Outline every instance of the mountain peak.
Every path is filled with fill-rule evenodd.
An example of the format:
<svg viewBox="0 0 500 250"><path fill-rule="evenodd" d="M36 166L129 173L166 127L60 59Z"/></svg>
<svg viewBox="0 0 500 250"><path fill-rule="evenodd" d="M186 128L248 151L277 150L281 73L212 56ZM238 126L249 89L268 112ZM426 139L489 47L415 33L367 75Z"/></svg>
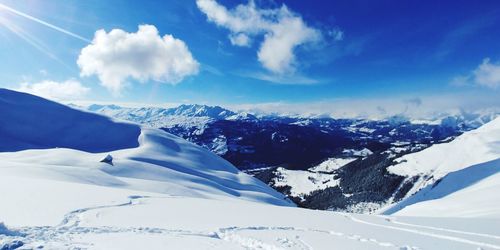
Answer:
<svg viewBox="0 0 500 250"><path fill-rule="evenodd" d="M228 117L236 114L235 112L225 109L219 106L212 106L196 104L183 104L175 108L170 108L171 112L176 115L188 116L197 117L208 117L216 119L224 119Z"/></svg>

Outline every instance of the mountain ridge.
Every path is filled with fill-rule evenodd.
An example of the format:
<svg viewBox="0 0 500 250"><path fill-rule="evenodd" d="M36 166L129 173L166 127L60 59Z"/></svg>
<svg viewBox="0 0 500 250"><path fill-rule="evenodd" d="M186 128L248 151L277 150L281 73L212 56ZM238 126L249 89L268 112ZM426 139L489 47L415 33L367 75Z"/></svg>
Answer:
<svg viewBox="0 0 500 250"><path fill-rule="evenodd" d="M394 175L386 170L389 166L394 165L393 160L406 154L419 151L435 144L449 142L464 132L474 129L490 119L495 115L474 115L461 113L457 116L449 117L438 122L410 121L406 116L395 116L385 120L340 119L324 118L298 118L278 116L267 116L238 119L237 115L224 118L216 118L205 116L195 116L196 112L184 113L180 116L174 115L159 115L159 119L169 122L150 122L156 120L150 117L147 123L179 136L216 153L232 163L240 169L256 177L287 196L301 206L308 208L372 213L377 211L393 198L398 202L405 195L412 182L398 175ZM350 163L321 170L329 162L343 162L350 158ZM187 109L185 105L181 110L196 110L197 105ZM382 186L377 182L388 182L387 186ZM365 183L365 188L358 184Z"/></svg>
<svg viewBox="0 0 500 250"><path fill-rule="evenodd" d="M0 169L5 174L19 171L10 169L8 165L19 166L19 170L37 169L26 176L39 175L41 179L45 178L82 183L91 183L113 187L126 187L132 190L157 191L161 190L171 195L181 194L198 197L214 194L224 197L252 200L256 202L272 203L280 205L292 205L278 193L261 182L241 172L230 163L205 149L159 129L143 127L133 123L114 120L106 116L74 109L36 96L4 89L0 89L0 110L5 118L0 121L0 133L2 137L0 144L0 154L5 167ZM112 165L100 162L107 154L112 156Z"/></svg>
<svg viewBox="0 0 500 250"><path fill-rule="evenodd" d="M69 105L82 109L114 116L119 116L108 110L123 110L119 113L123 114L127 112L132 113L139 113L140 110L145 114L150 114L168 116L207 117L214 119L236 119L237 115L247 119L262 119L266 120L279 118L286 119L293 119L297 121L303 121L321 119L357 120L364 121L388 121L395 124L399 123L428 124L440 124L444 126L456 127L457 126L472 128L476 128L492 120L500 114L500 110L487 109L472 111L467 111L463 109L452 110L448 112L434 113L425 118L414 118L404 113L393 115L389 115L383 118L372 119L363 118L362 116L347 118L338 118L327 114L321 115L294 115L275 113L254 113L244 110L233 111L225 107L199 104L181 104L177 106L168 108L154 107L123 107L113 104L93 104L85 106L71 104ZM139 118L135 122L143 123ZM136 114L135 117L140 118ZM120 118L128 120L124 117Z"/></svg>

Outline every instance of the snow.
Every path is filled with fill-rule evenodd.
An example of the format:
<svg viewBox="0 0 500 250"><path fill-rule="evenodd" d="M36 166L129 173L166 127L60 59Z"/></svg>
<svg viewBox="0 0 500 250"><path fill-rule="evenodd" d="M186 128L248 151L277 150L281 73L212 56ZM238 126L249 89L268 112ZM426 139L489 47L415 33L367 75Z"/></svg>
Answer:
<svg viewBox="0 0 500 250"><path fill-rule="evenodd" d="M289 124L291 125L304 126L308 126L314 123L309 119L302 119L295 122Z"/></svg>
<svg viewBox="0 0 500 250"><path fill-rule="evenodd" d="M413 176L428 176L428 178L421 178L416 184L409 194L410 195L441 178L451 172L463 169L470 166L500 158L500 122L500 117L477 129L465 133L448 143L436 144L429 148L416 153L406 155L396 160L399 164L389 167L388 171L394 174L410 177Z"/></svg>
<svg viewBox="0 0 500 250"><path fill-rule="evenodd" d="M4 237L4 240L22 239L27 247L44 246L45 249L66 249L77 248L100 249L135 249L139 248L158 249L172 248L177 249L329 249L333 246L343 249L476 249L480 247L487 249L500 249L499 230L496 226L499 220L482 221L444 220L438 218L424 224L420 219L357 215L274 206L250 202L206 199L183 197L134 196L121 203L103 203L97 206L75 210L63 215L60 225L46 227L17 227L26 237ZM463 227L466 221L470 227Z"/></svg>
<svg viewBox="0 0 500 250"><path fill-rule="evenodd" d="M229 120L254 120L258 118L249 113L245 112L241 112L233 115L229 116L224 119Z"/></svg>
<svg viewBox="0 0 500 250"><path fill-rule="evenodd" d="M147 128L128 123L117 122L96 114L83 112L33 96L8 90L0 90L1 111L4 118L0 122L0 133L2 137L0 148L5 153L0 153L1 164L0 169L2 180L3 190L9 190L8 186L19 186L13 180L17 177L32 178L34 183L43 180L52 180L46 185L47 192L54 191L53 181L69 182L75 184L93 185L96 189L107 187L193 197L234 198L281 205L290 205L280 194L254 178L239 171L228 162L204 149L177 137L160 130ZM50 216L30 219L17 211L17 207L1 205L0 214L19 214L13 221L22 220L34 222L42 220L41 224L50 224L54 218ZM87 194L101 193L89 206L109 200L114 196L120 200L128 196L118 196L113 190L108 197L104 191L93 189ZM7 192L3 197L15 195L9 198L16 204L30 196ZM85 206L76 200L57 207L65 211L70 208ZM113 156L113 165L99 162L109 154ZM33 208L43 200L30 199L26 202L35 202L25 209ZM15 152L31 145L32 149ZM54 208L55 216L59 219L60 215Z"/></svg>
<svg viewBox="0 0 500 250"><path fill-rule="evenodd" d="M392 214L410 216L455 217L495 217L500 218L500 200L497 194L500 187L500 117L475 130L467 132L448 143L437 144L419 152L406 155L396 160L399 164L389 167L388 172L408 177L419 177L413 187L406 195L406 199L383 210L384 214Z"/></svg>
<svg viewBox="0 0 500 250"><path fill-rule="evenodd" d="M287 142L289 139L284 135L282 135L277 132L273 132L271 135L271 140L276 141L282 143Z"/></svg>
<svg viewBox="0 0 500 250"><path fill-rule="evenodd" d="M0 243L0 248L45 249L329 249L333 247L342 249L500 249L500 219L474 220L459 218L435 218L359 215L302 209L291 206L282 196L259 181L239 171L228 162L208 151L162 131L114 121L97 115L74 110L64 106L31 96L0 89L1 112L8 120L2 120L0 128L2 151L0 155ZM83 138L85 134L91 136L103 129L110 129L108 136L97 136L95 140L68 142L62 137ZM113 156L113 166L99 161L109 154ZM128 142L122 145L121 140Z"/></svg>
<svg viewBox="0 0 500 250"><path fill-rule="evenodd" d="M309 170L290 170L280 167L275 170L276 177L272 179L275 187L279 187L290 186L290 195L301 198L317 190L323 190L329 187L333 187L338 186L340 179L337 178L334 171L357 159L355 158L329 158L318 165L308 169Z"/></svg>
<svg viewBox="0 0 500 250"><path fill-rule="evenodd" d="M409 216L448 217L475 217L500 218L500 200L498 197L498 190L500 190L500 158L496 160L476 165L448 174L434 186L429 185L404 201L391 208L387 213L395 213L396 215Z"/></svg>
<svg viewBox="0 0 500 250"><path fill-rule="evenodd" d="M355 149L344 149L343 152L345 154L351 156L365 157L370 155L374 153L373 152L366 148L364 148L359 150Z"/></svg>
<svg viewBox="0 0 500 250"><path fill-rule="evenodd" d="M0 88L0 129L2 138L0 142L0 151L16 151L36 148L41 149L59 147L78 149L90 152L103 152L126 148L138 147L137 139L140 133L140 128L132 124L111 122L109 118L75 110L60 104L27 94L15 92Z"/></svg>
<svg viewBox="0 0 500 250"><path fill-rule="evenodd" d="M359 128L359 132L361 132L370 134L376 131L375 129L365 128L367 127L361 127L363 128Z"/></svg>
<svg viewBox="0 0 500 250"><path fill-rule="evenodd" d="M437 119L432 120L418 119L411 119L410 122L411 124L420 125L424 124L431 125L439 125L441 124L441 120Z"/></svg>
<svg viewBox="0 0 500 250"><path fill-rule="evenodd" d="M257 118L251 114L244 112L236 113L232 111L216 106L199 105L195 104L189 105L185 104L175 107L170 108L150 107L144 107L134 108L122 107L114 105L102 105L94 104L82 109L105 115L118 119L137 123L154 128L171 128L176 126L180 126L186 128L195 128L199 131L196 131L197 134L202 134L207 125L217 120L254 120Z"/></svg>
<svg viewBox="0 0 500 250"><path fill-rule="evenodd" d="M321 173L299 170L290 170L280 167L276 169L275 173L277 176L273 178L274 186L278 187L291 186L290 195L297 197L302 197L316 190L322 190L329 187L333 187L339 185L339 179L335 179L336 174L329 174Z"/></svg>
<svg viewBox="0 0 500 250"><path fill-rule="evenodd" d="M214 138L211 145L209 145L209 149L213 152L218 155L223 155L228 152L227 139L224 135L219 135L218 137Z"/></svg>
<svg viewBox="0 0 500 250"><path fill-rule="evenodd" d="M100 105L94 104L82 109L112 117L113 117L119 120L132 122L153 128L171 128L176 126L180 126L186 128L195 128L194 134L202 134L207 125L213 122L221 116L230 115L233 113L224 113L224 111L218 109L210 112L210 107L199 105L182 105L176 108L143 107L139 108L134 108L122 107L114 105Z"/></svg>
<svg viewBox="0 0 500 250"><path fill-rule="evenodd" d="M318 165L309 169L310 171L317 172L331 172L340 168L357 159L355 158L329 158Z"/></svg>

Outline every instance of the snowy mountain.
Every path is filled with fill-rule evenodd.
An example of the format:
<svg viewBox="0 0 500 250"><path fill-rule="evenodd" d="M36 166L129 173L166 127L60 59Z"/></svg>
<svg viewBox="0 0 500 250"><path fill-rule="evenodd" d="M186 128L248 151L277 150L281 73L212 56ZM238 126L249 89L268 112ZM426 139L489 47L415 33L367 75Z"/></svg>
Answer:
<svg viewBox="0 0 500 250"><path fill-rule="evenodd" d="M240 116L245 116L245 114L238 114L229 110L217 106L197 105L183 105L173 108L144 107L138 108L128 108L115 105L102 105L94 104L87 107L80 107L83 109L113 117L117 119L135 122L144 125L155 128L170 127L181 125L188 128L194 127L201 128L205 127L208 123L218 120L229 119L233 119Z"/></svg>
<svg viewBox="0 0 500 250"><path fill-rule="evenodd" d="M237 114L229 110L216 106L212 106L193 104L195 105L186 105L184 104L174 108L159 108L155 107L141 108L127 108L114 105L103 105L93 104L87 107L88 110L100 113L105 113L112 116L118 116L128 114L128 117L136 117L137 119L141 118L144 120L136 120L144 124L147 118L155 116L175 116L198 117L208 117L214 119L224 119ZM123 118L127 118L127 116L123 116Z"/></svg>
<svg viewBox="0 0 500 250"><path fill-rule="evenodd" d="M496 119L478 129L467 132L453 140L445 140L435 144L410 144L398 142L385 151L375 151L368 154L361 154L364 150L343 150L337 157L328 159L316 166L303 170L292 170L279 167L260 170L255 176L267 183L279 191L287 195L299 205L308 208L347 211L351 212L376 213L387 209L386 213L393 213L411 204L422 201L443 197L450 193L458 191L458 187L464 188L471 184L470 190L482 186L473 186L478 177L489 178L489 187L496 187L495 181L486 175L493 175L499 166L495 162L500 156L498 148L500 137L498 130L500 118ZM475 194L471 191L466 191L480 204L485 204L483 213L493 216L497 215L498 199L490 199L495 194L486 192L482 195ZM456 205L456 212L448 211L450 216L468 213L466 207ZM407 211L417 211L413 208L407 208L396 214L413 214ZM414 214L422 216L432 214L428 211ZM446 183L456 183L461 183L457 186L446 187ZM469 213L476 215L479 208L471 204L476 210ZM427 206L437 212L442 211L432 206ZM443 210L450 209L449 206L443 205ZM490 197L479 202L480 197ZM457 205L464 201L457 198ZM481 164L486 164L485 168L481 170ZM438 204L442 200L432 202Z"/></svg>
<svg viewBox="0 0 500 250"><path fill-rule="evenodd" d="M402 187L407 185L409 189L404 200L386 211L386 213L392 213L408 215L447 216L476 216L480 215L500 217L500 200L496 192L500 186L500 117L475 130L467 132L448 143L434 145L428 149L396 159L399 164L389 167L388 171L406 178Z"/></svg>
<svg viewBox="0 0 500 250"><path fill-rule="evenodd" d="M0 144L1 158L5 165L20 165L24 168L36 168L36 172L30 174L60 180L72 179L79 175L76 182L98 184L104 186L127 186L127 188L148 191L169 190L169 194L200 197L209 194L217 194L244 199L284 205L288 204L281 195L255 179L239 171L228 162L204 149L158 129L145 128L131 123L116 122L106 117L72 109L66 106L26 94L0 89L0 110L4 118L0 122L0 129L2 137ZM109 154L113 158L112 164L99 162ZM16 173L12 166L2 170ZM38 165L51 166L46 168Z"/></svg>
<svg viewBox="0 0 500 250"><path fill-rule="evenodd" d="M0 249L330 249L334 246L343 249L500 249L499 218L480 219L401 217L346 214L296 208L281 195L257 180L239 171L228 162L207 150L160 130L117 121L98 115L77 110L31 95L0 89L0 109L2 116L0 123L0 203ZM317 172L340 170L345 161L333 159L316 167Z"/></svg>
<svg viewBox="0 0 500 250"><path fill-rule="evenodd" d="M232 163L239 169L253 175L293 200L301 206L308 208L360 212L375 212L391 199L404 178L387 172L387 167L394 165L393 160L406 154L422 150L436 143L447 142L464 132L478 127L494 118L496 113L487 111L479 113L470 113L460 110L451 114L438 114L427 120L414 120L402 115L389 117L383 120L341 119L318 117L255 116L244 112L237 113L217 107L198 105L183 105L171 109L151 108L124 108L112 105L90 105L89 110L117 118L160 128L210 150ZM331 160L352 163L341 170L339 166L331 170L323 171L317 166L328 165ZM402 189L394 199L400 200L407 190ZM357 184L361 181L367 185L361 186ZM379 185L384 181L389 185Z"/></svg>

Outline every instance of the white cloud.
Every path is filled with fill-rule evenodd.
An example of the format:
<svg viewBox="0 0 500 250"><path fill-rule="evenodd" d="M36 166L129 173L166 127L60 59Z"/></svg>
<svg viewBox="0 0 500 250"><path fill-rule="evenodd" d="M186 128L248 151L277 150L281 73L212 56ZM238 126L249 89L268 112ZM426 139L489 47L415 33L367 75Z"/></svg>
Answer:
<svg viewBox="0 0 500 250"><path fill-rule="evenodd" d="M254 1L250 0L246 5L241 4L230 10L219 4L214 0L197 0L197 6L202 12L206 14L208 20L217 24L217 25L228 29L231 33L229 37L232 44L239 46L250 46L253 37L260 35L265 36L258 52L258 60L265 68L274 73L281 74L293 72L296 68L297 64L295 53L295 49L299 46L310 43L318 42L322 39L322 35L319 30L309 27L304 21L301 16L291 11L284 4L282 7L274 9L261 9L256 6Z"/></svg>
<svg viewBox="0 0 500 250"><path fill-rule="evenodd" d="M21 83L17 90L46 98L58 101L68 101L79 100L83 98L90 92L90 88L83 86L79 81L72 79L61 82L52 81L48 80L44 81L35 83Z"/></svg>
<svg viewBox="0 0 500 250"><path fill-rule="evenodd" d="M500 87L500 63L494 64L496 63L490 63L490 58L485 58L480 66L473 72L474 80L476 84L492 88L496 88Z"/></svg>
<svg viewBox="0 0 500 250"><path fill-rule="evenodd" d="M322 81L297 74L291 75L278 75L259 72L242 72L237 74L241 76L252 78L264 81L281 84L292 85L308 85L321 83Z"/></svg>
<svg viewBox="0 0 500 250"><path fill-rule="evenodd" d="M251 40L246 34L240 33L236 34L230 34L229 37L231 44L242 47L250 47L251 43Z"/></svg>
<svg viewBox="0 0 500 250"><path fill-rule="evenodd" d="M485 58L481 64L474 70L470 74L463 76L465 75L458 76L453 78L450 85L458 86L477 85L486 87L494 89L500 87L500 63L491 63L489 58Z"/></svg>
<svg viewBox="0 0 500 250"><path fill-rule="evenodd" d="M353 118L376 119L383 119L391 116L402 115L412 119L436 119L445 115L466 113L470 112L474 113L479 112L493 111L500 114L500 100L495 93L482 93L480 94L476 93L464 93L444 94L414 97L408 96L391 96L375 98L344 98L325 100L310 102L280 102L227 105L230 109L260 114L298 115L316 117Z"/></svg>
<svg viewBox="0 0 500 250"><path fill-rule="evenodd" d="M450 84L454 86L465 86L469 84L470 80L470 76L456 76L451 80Z"/></svg>
<svg viewBox="0 0 500 250"><path fill-rule="evenodd" d="M199 64L193 57L185 43L181 40L175 38L171 35L164 35L162 38L154 25L140 25L137 32L133 33L129 33L120 29L113 29L108 33L103 30L96 31L92 44L82 49L77 62L81 70L81 75L86 76L97 75L102 85L117 95L123 89L125 82L129 77L143 82L150 80L158 81L173 84L180 83L186 76L197 74L199 68Z"/></svg>

